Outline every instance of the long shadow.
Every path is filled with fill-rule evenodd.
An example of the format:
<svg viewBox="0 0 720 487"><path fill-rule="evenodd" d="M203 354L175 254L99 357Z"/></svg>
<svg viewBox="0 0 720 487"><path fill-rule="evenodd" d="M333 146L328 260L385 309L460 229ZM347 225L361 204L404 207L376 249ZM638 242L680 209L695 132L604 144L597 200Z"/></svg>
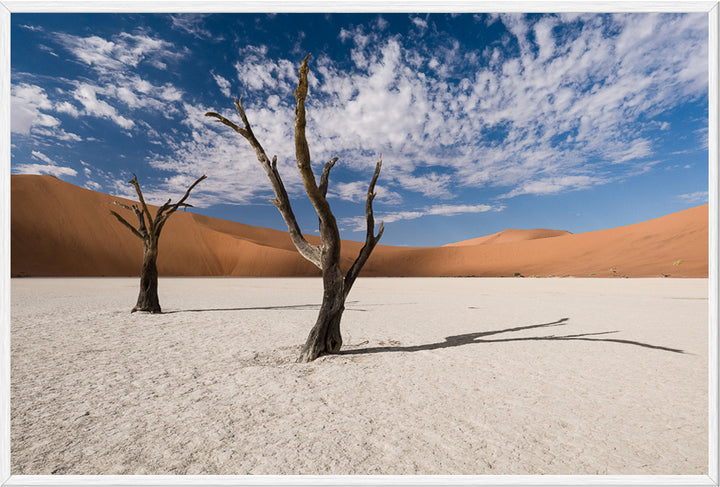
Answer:
<svg viewBox="0 0 720 487"><path fill-rule="evenodd" d="M186 313L213 312L216 311L239 311L262 310L278 310L287 309L312 310L319 309L320 305L314 304L306 304L304 305L294 305L278 306L256 307L228 308L212 308L198 309L178 310L164 311L163 314Z"/></svg>
<svg viewBox="0 0 720 487"><path fill-rule="evenodd" d="M569 318L563 318L555 322L524 326L509 328L505 329L459 335L446 337L444 342L440 342L428 344L411 346L394 346L372 347L360 349L342 350L338 354L345 355L354 355L391 352L414 352L426 350L435 350L477 343L494 343L520 341L571 340L582 341L610 342L626 344L676 353L685 354L683 350L649 344L631 340L608 338L587 338L593 336L612 334L619 331L611 331L558 336L556 335L493 339L488 340L479 338L505 333L509 333L539 328L546 328L568 324Z"/></svg>
<svg viewBox="0 0 720 487"><path fill-rule="evenodd" d="M163 314L188 313L213 312L216 311L239 311L262 310L282 310L286 309L305 310L320 310L320 304L302 304L300 305L268 306L266 307L250 307L228 308L211 308L199 309L177 310L163 311ZM350 311L366 311L365 309L355 308L351 308ZM357 301L345 303L349 306L357 303Z"/></svg>

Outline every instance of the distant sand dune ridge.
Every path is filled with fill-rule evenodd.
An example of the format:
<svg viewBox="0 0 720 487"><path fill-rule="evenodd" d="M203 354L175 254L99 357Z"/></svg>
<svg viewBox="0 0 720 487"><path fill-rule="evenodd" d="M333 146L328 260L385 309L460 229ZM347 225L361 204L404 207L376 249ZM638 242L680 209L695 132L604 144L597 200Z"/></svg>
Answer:
<svg viewBox="0 0 720 487"><path fill-rule="evenodd" d="M509 229L495 234L433 248L414 248L377 245L361 275L379 277L497 276L658 277L708 277L708 204L641 223L605 230L576 234L560 230L535 229L525 230ZM140 241L110 216L109 205L113 200L130 201L75 186L50 176L12 175L11 244L11 272L13 276L138 276L141 263ZM284 277L317 276L320 272L296 252L287 233L178 211L168 222L161 238L158 263L160 276L231 276ZM362 244L344 240L342 260L345 269L351 265ZM318 236L307 236L311 242L318 243Z"/></svg>

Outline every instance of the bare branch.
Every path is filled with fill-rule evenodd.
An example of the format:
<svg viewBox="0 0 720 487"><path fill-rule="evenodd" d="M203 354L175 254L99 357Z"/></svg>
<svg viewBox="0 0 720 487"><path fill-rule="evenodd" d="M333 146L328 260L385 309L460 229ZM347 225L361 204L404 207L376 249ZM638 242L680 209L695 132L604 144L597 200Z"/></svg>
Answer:
<svg viewBox="0 0 720 487"><path fill-rule="evenodd" d="M296 104L295 131L295 148L297 163L306 192L319 217L323 251L332 260L339 259L341 242L335 218L325 197L318 186L311 165L310 154L305 132L306 124L305 100L308 92L308 61L309 53L300 65L298 85L295 91Z"/></svg>
<svg viewBox="0 0 720 487"><path fill-rule="evenodd" d="M144 238L143 235L122 217L117 213L115 211L111 210L111 214L121 223L131 230L136 236L142 239ZM126 206L124 205L120 204L122 205L120 206Z"/></svg>
<svg viewBox="0 0 720 487"><path fill-rule="evenodd" d="M320 181L319 190L323 197L326 197L329 181L329 175L330 171L339 158L335 157L331 160L324 166Z"/></svg>
<svg viewBox="0 0 720 487"><path fill-rule="evenodd" d="M129 206L122 203L118 201L114 201L110 204L114 204L122 207L128 210L132 210L133 209Z"/></svg>
<svg viewBox="0 0 720 487"><path fill-rule="evenodd" d="M206 175L203 175L195 181L187 190L183 197L174 205L175 210L180 206L184 204L184 201L188 198L190 193L198 183L208 178L207 177Z"/></svg>
<svg viewBox="0 0 720 487"><path fill-rule="evenodd" d="M187 190L182 198L177 203L170 205L170 200L161 207L161 209L167 205L169 205L167 212L163 214L159 209L155 222L155 235L158 237L165 223L171 214L172 214L181 206L185 207L192 206L185 203L184 202L188 197L193 188L199 183L205 179L207 179L207 175L203 175L195 181Z"/></svg>
<svg viewBox="0 0 720 487"><path fill-rule="evenodd" d="M312 171L310 154L305 132L306 126L306 120L305 101L308 90L308 82L307 78L309 70L307 62L310 55L308 54L302 63L299 69L299 76L298 85L295 91L296 104L295 131L295 145L297 164L302 177L305 188L309 198L315 207L319 217L323 219L328 211L327 205L323 205L324 199L321 195Z"/></svg>
<svg viewBox="0 0 720 487"><path fill-rule="evenodd" d="M234 104L238 113L239 114L244 125L245 129L248 133L250 137L255 138L254 134L243 107L242 104L242 97L234 98Z"/></svg>
<svg viewBox="0 0 720 487"><path fill-rule="evenodd" d="M241 99L235 99L235 106L245 126L244 129L224 122L225 118L213 113L205 114L214 117L233 128L245 138L255 150L257 158L265 171L272 185L276 198L272 202L279 210L288 228L292 241L300 254L319 268L321 268L320 253L319 247L311 244L304 238L292 209L286 189L277 169L277 156L270 161L260 143L256 138L252 130L244 110Z"/></svg>
<svg viewBox="0 0 720 487"><path fill-rule="evenodd" d="M249 136L245 130L226 118L214 112L207 112L204 116L213 117L217 119L224 124L230 127L234 130L242 135L247 138Z"/></svg>
<svg viewBox="0 0 720 487"><path fill-rule="evenodd" d="M374 235L374 219L372 203L376 195L374 190L377 179L378 179L382 164L381 156L377 163L374 174L368 188L366 202L366 220L367 224L366 237L366 241L354 263L345 276L343 295L347 296L362 268L366 262L374 248L380 239L384 231L384 225L382 221L379 227L377 236Z"/></svg>
<svg viewBox="0 0 720 487"><path fill-rule="evenodd" d="M382 157L380 154L379 160L376 165L375 171L368 188L366 202L366 218L367 222L366 241L367 242L374 238L373 236L374 228L374 219L372 203L376 195L375 191L375 187L382 165Z"/></svg>

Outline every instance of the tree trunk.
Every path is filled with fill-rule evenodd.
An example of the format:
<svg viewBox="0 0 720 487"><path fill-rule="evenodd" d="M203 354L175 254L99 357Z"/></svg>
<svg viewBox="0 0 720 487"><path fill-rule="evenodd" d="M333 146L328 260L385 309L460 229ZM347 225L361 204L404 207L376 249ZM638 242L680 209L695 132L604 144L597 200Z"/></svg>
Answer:
<svg viewBox="0 0 720 487"><path fill-rule="evenodd" d="M158 284L157 255L158 255L157 244L143 242L143 262L141 272L139 297L136 304L132 311L144 311L152 313L161 313L161 309L157 292L158 288Z"/></svg>
<svg viewBox="0 0 720 487"><path fill-rule="evenodd" d="M324 270L323 275L323 281L324 291L322 305L316 323L310 332L297 362L310 362L322 355L338 353L342 345L342 339L340 325L345 303L343 275L337 263Z"/></svg>

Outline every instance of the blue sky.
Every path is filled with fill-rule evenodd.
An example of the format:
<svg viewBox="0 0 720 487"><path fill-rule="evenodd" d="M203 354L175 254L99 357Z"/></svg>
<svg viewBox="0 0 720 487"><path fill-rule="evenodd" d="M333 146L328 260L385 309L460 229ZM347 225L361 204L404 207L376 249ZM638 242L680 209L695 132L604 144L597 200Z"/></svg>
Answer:
<svg viewBox="0 0 720 487"><path fill-rule="evenodd" d="M308 140L317 175L327 160L340 157L330 177L329 198L345 239L364 240L364 196L379 154L384 160L374 205L376 220L386 222L382 245L434 246L490 234L509 228L554 228L578 233L631 224L708 202L708 55L706 14L247 14L11 14L11 172L52 174L79 187L132 198L131 173L136 173L150 202L177 199L200 174L208 176L189 197L197 213L285 231L281 216L270 203L272 188L248 143L236 133L202 114L213 110L237 121L232 99L240 95L256 134L269 156L275 155L303 232L317 234L317 219L305 197L293 155L294 86L300 61L310 52L310 91L308 101Z"/></svg>

